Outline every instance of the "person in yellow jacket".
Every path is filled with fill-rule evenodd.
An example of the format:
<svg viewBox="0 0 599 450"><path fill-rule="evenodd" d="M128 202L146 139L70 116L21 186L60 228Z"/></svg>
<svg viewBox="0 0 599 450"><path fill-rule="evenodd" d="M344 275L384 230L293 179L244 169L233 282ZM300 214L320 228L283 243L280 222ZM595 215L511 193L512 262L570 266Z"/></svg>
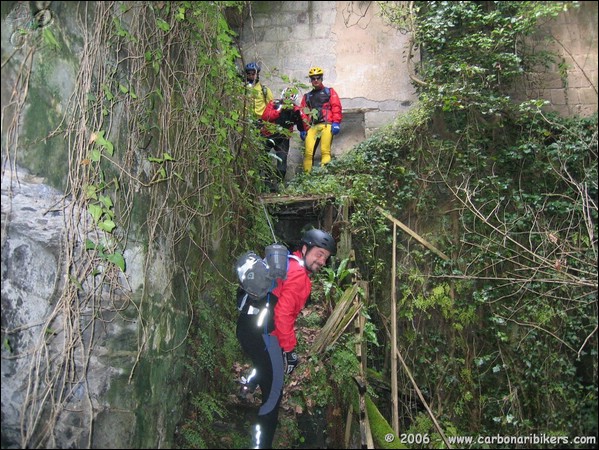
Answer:
<svg viewBox="0 0 599 450"><path fill-rule="evenodd" d="M315 152L320 144L321 150L321 167L331 161L331 148L333 137L340 132L340 124L342 120L342 106L338 95L333 88L324 86L323 82L324 70L319 67L312 67L308 74L313 89L303 96L300 106L304 120L311 126L307 132L301 132L300 136L305 142L305 148L303 166L304 172L308 173L312 170Z"/></svg>
<svg viewBox="0 0 599 450"><path fill-rule="evenodd" d="M262 85L259 80L259 76L261 68L256 62L250 62L245 67L246 81L248 90L252 101L253 101L253 111L256 119L260 119L267 105L274 97L272 91L267 87Z"/></svg>

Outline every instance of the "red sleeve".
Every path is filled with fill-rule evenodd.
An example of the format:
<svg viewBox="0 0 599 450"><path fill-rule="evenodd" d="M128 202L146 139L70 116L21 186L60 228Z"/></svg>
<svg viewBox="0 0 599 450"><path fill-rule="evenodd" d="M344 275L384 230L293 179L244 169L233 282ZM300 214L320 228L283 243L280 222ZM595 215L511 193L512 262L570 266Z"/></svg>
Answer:
<svg viewBox="0 0 599 450"><path fill-rule="evenodd" d="M275 102L273 101L269 101L261 117L263 121L273 122L277 119L278 119L280 115L280 111L277 111L275 107Z"/></svg>
<svg viewBox="0 0 599 450"><path fill-rule="evenodd" d="M342 107L341 102L336 92L333 88L329 88L330 90L330 97L329 101L331 109L331 123L341 123L342 119Z"/></svg>
<svg viewBox="0 0 599 450"><path fill-rule="evenodd" d="M276 336L282 349L287 352L293 350L298 342L295 333L295 323L298 316L305 304L311 292L311 281L306 270L296 260L290 260L290 267L285 280L280 282L273 292L278 298L274 311L275 330L271 333Z"/></svg>
<svg viewBox="0 0 599 450"><path fill-rule="evenodd" d="M297 106L294 106L294 119L293 121L299 132L300 131L308 131L309 127L304 119L301 108Z"/></svg>
<svg viewBox="0 0 599 450"><path fill-rule="evenodd" d="M309 108L307 106L306 99L306 95L308 94L304 94L300 103L299 107L301 116L304 123L304 127L303 131L308 131L310 127L310 119L306 111L309 111Z"/></svg>

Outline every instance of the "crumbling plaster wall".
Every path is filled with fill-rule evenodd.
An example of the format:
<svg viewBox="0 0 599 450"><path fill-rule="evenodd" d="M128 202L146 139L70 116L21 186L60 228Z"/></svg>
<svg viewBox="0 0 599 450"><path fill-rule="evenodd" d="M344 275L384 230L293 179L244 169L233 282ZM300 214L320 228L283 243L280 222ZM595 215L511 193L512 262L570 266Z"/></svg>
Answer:
<svg viewBox="0 0 599 450"><path fill-rule="evenodd" d="M257 61L262 67L261 81L272 89L276 97L285 85L284 78L305 83L304 93L310 89L307 74L310 67L319 66L324 70L324 84L334 88L340 97L344 108L344 117L339 135L335 137L332 151L334 156L342 154L369 136L378 128L393 121L397 115L408 110L417 97L408 77L408 66L409 36L384 24L376 2L339 2L286 1L282 2L253 2L250 16L245 18L241 38L244 62ZM296 132L290 149L288 175L293 176L301 165L300 142Z"/></svg>

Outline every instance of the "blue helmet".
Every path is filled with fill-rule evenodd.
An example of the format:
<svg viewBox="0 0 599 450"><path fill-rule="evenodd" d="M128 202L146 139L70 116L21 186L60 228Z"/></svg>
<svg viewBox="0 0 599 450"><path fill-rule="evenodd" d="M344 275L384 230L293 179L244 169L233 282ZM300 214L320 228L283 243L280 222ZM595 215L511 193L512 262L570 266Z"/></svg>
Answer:
<svg viewBox="0 0 599 450"><path fill-rule="evenodd" d="M256 71L256 73L259 73L261 69L261 68L257 63L253 62L250 62L252 63L248 63L245 67L245 70L246 72L251 71Z"/></svg>

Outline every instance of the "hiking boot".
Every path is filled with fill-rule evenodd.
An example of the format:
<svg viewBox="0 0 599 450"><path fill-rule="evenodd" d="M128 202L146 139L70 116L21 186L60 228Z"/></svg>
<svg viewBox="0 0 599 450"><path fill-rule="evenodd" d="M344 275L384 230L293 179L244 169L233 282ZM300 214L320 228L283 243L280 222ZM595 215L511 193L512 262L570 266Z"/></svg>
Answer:
<svg viewBox="0 0 599 450"><path fill-rule="evenodd" d="M256 386L254 379L256 372L254 368L251 373L247 377L242 375L240 381L241 385L239 391L237 395L239 399L244 400L253 400L253 393L255 392Z"/></svg>
<svg viewBox="0 0 599 450"><path fill-rule="evenodd" d="M255 388L249 385L242 384L237 395L237 396L240 400L249 401L253 400L253 393L255 392Z"/></svg>

